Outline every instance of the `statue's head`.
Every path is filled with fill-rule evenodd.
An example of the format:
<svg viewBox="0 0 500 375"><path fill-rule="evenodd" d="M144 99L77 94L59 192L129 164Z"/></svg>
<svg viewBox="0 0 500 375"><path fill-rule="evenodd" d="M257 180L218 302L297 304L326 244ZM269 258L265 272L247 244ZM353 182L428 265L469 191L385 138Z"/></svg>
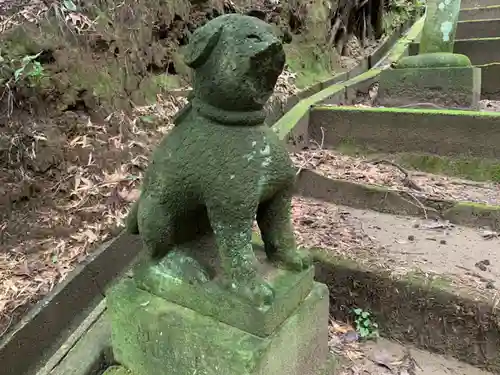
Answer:
<svg viewBox="0 0 500 375"><path fill-rule="evenodd" d="M281 41L275 34L271 25L255 17L233 14L217 17L195 31L192 36L185 52L185 60L188 66L194 70L193 87L195 96L207 103L218 108L233 111L253 111L261 109L272 94L277 80L284 67L285 61L285 55Z"/></svg>

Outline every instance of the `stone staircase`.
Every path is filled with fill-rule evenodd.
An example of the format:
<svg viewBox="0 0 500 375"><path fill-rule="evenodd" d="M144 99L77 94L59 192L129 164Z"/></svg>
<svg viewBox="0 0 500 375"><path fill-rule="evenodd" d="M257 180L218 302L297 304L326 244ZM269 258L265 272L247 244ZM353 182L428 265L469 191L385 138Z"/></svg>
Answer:
<svg viewBox="0 0 500 375"><path fill-rule="evenodd" d="M344 358L340 349L342 373L336 368L335 374L365 373L370 374L404 373L384 368L373 355L374 350L394 359L404 346L424 358L413 374L500 374L500 317L497 288L500 284L500 146L500 113L428 109L348 107L334 106L332 96L321 104L313 105L308 115L308 131L302 136L310 142L305 150L293 154L300 170L296 211L299 237L306 247L318 247L318 258L322 260L317 278L330 286L332 316L343 322L351 320L349 306L362 306L372 311L385 339L376 344L362 344L360 350L366 353L360 359ZM454 52L466 55L482 70L481 99L500 100L500 0L470 0L462 2ZM375 71L371 77L357 80L361 86L372 89L377 79ZM408 44L410 56L418 53L418 42ZM347 232L358 239L349 245ZM333 340L341 348L345 343L334 336Z"/></svg>
<svg viewBox="0 0 500 375"><path fill-rule="evenodd" d="M477 0L462 1L462 9L459 15L459 22L457 27L456 40L454 49L455 53L463 54L469 57L474 65L481 67L482 71L482 89L481 93L482 99L496 100L500 99L500 1L496 0L485 1ZM409 55L415 55L418 53L418 43L412 43L409 48Z"/></svg>

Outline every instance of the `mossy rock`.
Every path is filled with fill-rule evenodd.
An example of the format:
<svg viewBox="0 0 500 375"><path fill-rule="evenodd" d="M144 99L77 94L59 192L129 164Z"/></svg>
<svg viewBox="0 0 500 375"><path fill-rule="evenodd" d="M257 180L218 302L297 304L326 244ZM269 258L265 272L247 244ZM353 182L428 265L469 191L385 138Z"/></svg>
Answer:
<svg viewBox="0 0 500 375"><path fill-rule="evenodd" d="M428 54L424 54L413 56L408 56L403 58L394 64L393 68L397 69L416 68L425 68L448 67L467 67L472 66L470 59L466 56L461 54L445 53L430 53Z"/></svg>

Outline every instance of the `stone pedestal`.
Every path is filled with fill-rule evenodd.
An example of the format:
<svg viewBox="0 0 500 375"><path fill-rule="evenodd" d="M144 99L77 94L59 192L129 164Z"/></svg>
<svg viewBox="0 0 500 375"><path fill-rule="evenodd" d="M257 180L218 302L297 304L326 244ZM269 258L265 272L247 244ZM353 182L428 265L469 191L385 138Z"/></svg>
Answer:
<svg viewBox="0 0 500 375"><path fill-rule="evenodd" d="M445 108L458 108L478 110L481 90L481 72L480 68L468 66L469 67L433 67L388 69L381 72L377 104L381 106L392 107L406 106L411 107L422 107L435 105Z"/></svg>
<svg viewBox="0 0 500 375"><path fill-rule="evenodd" d="M216 278L201 284L190 284L174 277L161 276L151 267L139 267L134 278L125 279L114 286L107 294L108 311L112 329L112 345L116 360L135 375L320 375L328 355L328 291L326 285L313 282L313 269L298 273L279 270L263 262L262 273L276 291L276 299L271 306L259 310L219 287Z"/></svg>

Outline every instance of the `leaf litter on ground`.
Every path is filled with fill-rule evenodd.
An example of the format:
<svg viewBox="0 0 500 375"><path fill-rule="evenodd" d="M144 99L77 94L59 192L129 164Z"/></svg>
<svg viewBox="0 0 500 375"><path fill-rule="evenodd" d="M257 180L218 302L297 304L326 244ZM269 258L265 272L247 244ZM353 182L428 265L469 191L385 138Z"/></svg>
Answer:
<svg viewBox="0 0 500 375"><path fill-rule="evenodd" d="M330 178L346 180L357 183L366 184L402 191L408 192L415 196L457 201L466 201L496 205L500 204L500 184L492 182L479 182L441 175L409 170L402 167L393 161L385 159L371 159L361 156L349 156L333 150L324 149L319 145L314 148L295 153L291 156L297 167L301 170L308 169Z"/></svg>
<svg viewBox="0 0 500 375"><path fill-rule="evenodd" d="M75 123L73 130L65 134L54 124L58 137L45 134L39 129L41 121L37 119L23 123L10 123L12 138L7 133L1 134L0 145L4 139L9 145L9 159L4 166L0 164L0 208L6 204L0 217L0 330L0 337L7 332L32 305L46 295L74 269L76 265L84 261L100 244L118 234L123 226L130 204L138 198L140 185L150 154L159 141L173 126L172 119L176 112L186 104L187 100L181 96L159 96L156 104L134 108L132 115L121 112L111 113L102 123L92 122L89 116L77 114L69 120ZM276 90L267 107L279 102L283 104L289 96L297 92L293 74L286 69L278 80ZM54 154L57 150L57 173L38 174L26 167L27 162L36 166L44 156L42 152L50 143L52 147L48 153L53 163ZM12 205L11 201L20 202L27 197L29 205ZM24 138L18 137L19 129L30 135Z"/></svg>
<svg viewBox="0 0 500 375"><path fill-rule="evenodd" d="M330 317L329 330L329 344L330 353L338 357L340 364L340 368L337 373L341 375L352 375L356 374L375 375L417 375L417 369L421 371L421 367L413 357L409 349L403 347L403 353L399 356L386 350L383 346L374 350L367 344L378 341L376 340L361 341L359 335L351 324L338 321Z"/></svg>
<svg viewBox="0 0 500 375"><path fill-rule="evenodd" d="M6 332L20 315L35 302L50 291L61 281L100 244L108 239L123 227L129 204L137 198L139 185L151 151L161 137L172 125L171 120L176 111L186 103L184 98L166 97L153 106L137 107L132 118L123 113L113 113L101 124L95 124L88 118L79 118L79 132L72 137L67 137L65 144L59 144L65 156L78 155L79 157L63 160L60 165L65 168L48 190L33 194L47 198L28 214L21 210L15 210L0 222L4 247L0 253L0 333ZM7 175L12 189L30 179L34 185L37 177L24 170L19 179L4 167L2 176ZM35 235L16 238L15 234L20 224L28 224L42 232ZM145 126L140 117L150 114L159 126ZM113 133L108 129L117 129Z"/></svg>

